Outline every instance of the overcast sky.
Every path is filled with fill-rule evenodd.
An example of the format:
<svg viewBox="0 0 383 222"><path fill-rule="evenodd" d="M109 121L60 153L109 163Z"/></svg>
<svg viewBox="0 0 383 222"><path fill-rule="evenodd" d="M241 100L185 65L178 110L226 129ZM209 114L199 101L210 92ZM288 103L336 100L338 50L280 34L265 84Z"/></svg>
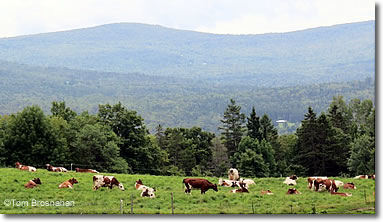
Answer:
<svg viewBox="0 0 383 222"><path fill-rule="evenodd" d="M284 32L322 26L370 20L375 20L375 1L369 0L0 0L0 37L8 37L29 34L67 30L119 22L132 22L156 24L172 28L191 30L214 33L246 34L255 34L271 32Z"/></svg>

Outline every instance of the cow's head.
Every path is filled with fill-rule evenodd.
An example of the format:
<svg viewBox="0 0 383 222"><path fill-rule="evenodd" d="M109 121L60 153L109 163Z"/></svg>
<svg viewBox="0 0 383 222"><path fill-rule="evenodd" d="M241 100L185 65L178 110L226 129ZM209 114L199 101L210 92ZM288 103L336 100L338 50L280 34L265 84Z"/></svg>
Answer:
<svg viewBox="0 0 383 222"><path fill-rule="evenodd" d="M73 178L68 181L72 184L75 184L79 182L74 178Z"/></svg>
<svg viewBox="0 0 383 222"><path fill-rule="evenodd" d="M16 168L20 168L20 164L21 166L20 162L16 162L15 165Z"/></svg>
<svg viewBox="0 0 383 222"><path fill-rule="evenodd" d="M212 189L216 191L217 193L218 191L217 184L213 184Z"/></svg>
<svg viewBox="0 0 383 222"><path fill-rule="evenodd" d="M37 184L41 184L41 182L39 178L33 178L35 179L31 180Z"/></svg>
<svg viewBox="0 0 383 222"><path fill-rule="evenodd" d="M125 190L123 184L121 183L119 183L118 186L120 190L124 191Z"/></svg>
<svg viewBox="0 0 383 222"><path fill-rule="evenodd" d="M297 180L299 178L295 175L293 175L289 177L291 180Z"/></svg>

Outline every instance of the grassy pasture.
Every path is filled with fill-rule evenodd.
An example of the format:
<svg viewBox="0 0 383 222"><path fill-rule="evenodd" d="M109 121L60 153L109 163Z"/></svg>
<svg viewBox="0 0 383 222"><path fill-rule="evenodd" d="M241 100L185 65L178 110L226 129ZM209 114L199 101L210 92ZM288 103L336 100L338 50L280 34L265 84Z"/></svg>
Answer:
<svg viewBox="0 0 383 222"><path fill-rule="evenodd" d="M183 177L171 176L135 175L106 173L102 175L114 175L125 187L125 192L115 188L111 190L103 188L96 191L92 191L92 176L95 174L70 172L66 173L54 173L40 168L34 173L27 172L12 168L0 168L0 214L120 214L120 199L123 199L123 213L129 214L131 209L131 197L133 197L133 213L138 214L171 214L171 192L174 197L174 214L253 214L307 214L315 213L320 214L375 214L375 197L373 193L375 189L375 181L349 178L333 178L345 182L355 182L357 190L345 190L341 187L338 191L352 193L352 197L343 197L331 195L327 192L318 193L307 189L307 178L299 178L295 187L303 194L299 195L286 195L289 186L283 184L284 178L253 178L256 184L251 186L248 193L229 193L232 188L220 187L218 193L210 189L205 195L201 195L199 190L193 190L191 195L184 194ZM156 199L140 198L141 191L135 190L134 185L137 179L142 179L145 185L156 188ZM41 201L74 201L74 206L32 206L32 200ZM74 185L74 189L57 189L60 183L74 177L80 182ZM35 177L39 177L43 183L38 188L30 189L25 189L24 184ZM259 191L270 189L275 195L261 195ZM209 181L217 183L219 178L208 177ZM10 206L6 206L6 200L10 201Z"/></svg>

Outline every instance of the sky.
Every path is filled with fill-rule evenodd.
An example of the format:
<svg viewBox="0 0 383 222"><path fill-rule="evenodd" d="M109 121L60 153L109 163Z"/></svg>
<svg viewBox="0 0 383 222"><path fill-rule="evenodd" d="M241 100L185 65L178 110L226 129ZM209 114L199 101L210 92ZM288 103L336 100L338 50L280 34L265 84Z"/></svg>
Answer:
<svg viewBox="0 0 383 222"><path fill-rule="evenodd" d="M257 34L275 32L285 32L323 26L371 20L375 20L375 1L369 0L0 0L0 37L5 37L67 30L120 22L132 22L161 25L166 27L222 34Z"/></svg>

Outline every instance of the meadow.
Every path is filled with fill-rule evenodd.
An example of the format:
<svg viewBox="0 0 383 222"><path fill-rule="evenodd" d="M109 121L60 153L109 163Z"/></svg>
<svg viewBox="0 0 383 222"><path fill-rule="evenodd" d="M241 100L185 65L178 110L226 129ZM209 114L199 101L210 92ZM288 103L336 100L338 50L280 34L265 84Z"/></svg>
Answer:
<svg viewBox="0 0 383 222"><path fill-rule="evenodd" d="M119 213L130 214L133 206L133 214L172 214L172 194L173 196L174 214L375 214L375 181L370 179L332 178L346 182L353 182L356 186L357 190L347 190L340 188L338 192L352 193L352 197L343 197L324 192L313 192L307 188L307 178L299 178L295 187L302 195L286 195L289 186L283 184L284 178L248 178L254 180L257 185L250 186L249 193L230 193L231 188L218 186L218 192L211 190L207 191L205 195L201 195L199 190L193 190L191 195L185 195L182 180L186 177L99 173L103 175L114 175L125 187L125 192L116 188L112 189L102 188L96 191L92 190L92 173L80 173L72 172L64 173L50 172L44 169L38 169L34 173L23 171L13 168L0 168L0 214L121 214ZM137 179L142 180L145 185L156 189L156 198L152 199L140 197L141 191L135 190L134 186ZM58 184L73 177L80 182L74 185L74 189L58 189ZM42 184L33 189L24 189L24 184L36 177L40 177ZM45 203L44 201L62 201L68 205L52 206L33 206L36 202ZM275 195L261 195L260 191L270 189ZM205 178L214 183L218 183L218 177L199 177Z"/></svg>

